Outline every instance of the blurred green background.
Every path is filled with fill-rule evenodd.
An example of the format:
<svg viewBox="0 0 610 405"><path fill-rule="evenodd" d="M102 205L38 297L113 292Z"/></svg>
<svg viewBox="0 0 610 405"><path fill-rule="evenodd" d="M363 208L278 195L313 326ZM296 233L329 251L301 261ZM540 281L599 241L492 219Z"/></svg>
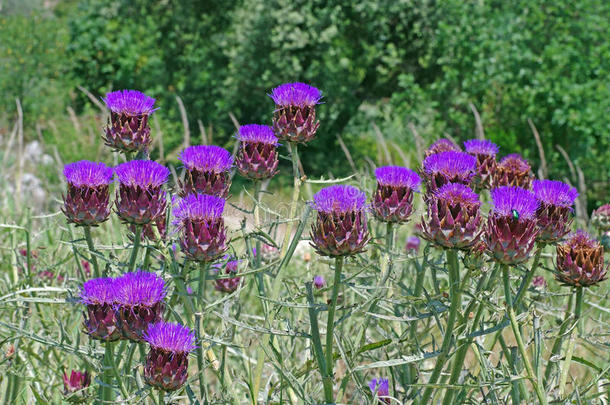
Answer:
<svg viewBox="0 0 610 405"><path fill-rule="evenodd" d="M192 0L0 0L0 134L8 137L17 116L17 98L23 107L25 139L39 138L47 145L54 145L63 161L100 157L99 134L105 118L78 85L99 99L110 89L137 88L158 99L157 126L163 133L163 145L169 160L183 142L184 131L176 95L184 102L193 143L201 143L200 124L217 144L231 147L234 124L228 114L233 114L240 123L269 123L274 104L266 95L275 86L287 81L306 81L322 89L325 103L318 108L321 125L318 137L303 153L303 162L309 175L346 175L352 171L339 144L340 135L358 167L368 166L366 161L410 161L410 166L417 166L414 128L424 145L446 134L459 141L474 137L476 127L472 107L479 111L486 137L500 145L502 155L519 151L539 168L540 156L528 119L535 125L542 139L550 177L586 185L588 211L609 200L610 144L610 42L610 2L602 0L502 1L438 1L362 0L357 2L305 0L196 1ZM558 149L563 147L571 162Z"/></svg>

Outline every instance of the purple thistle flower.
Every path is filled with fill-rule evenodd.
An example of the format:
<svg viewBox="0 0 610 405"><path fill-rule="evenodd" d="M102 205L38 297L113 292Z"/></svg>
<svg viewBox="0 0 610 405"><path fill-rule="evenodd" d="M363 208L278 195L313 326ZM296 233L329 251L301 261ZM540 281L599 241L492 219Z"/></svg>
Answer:
<svg viewBox="0 0 610 405"><path fill-rule="evenodd" d="M231 277L227 278L217 278L215 281L215 290L226 293L231 293L237 290L241 281L241 277ZM228 256L225 256L226 264L224 264L225 274L229 275L232 274L237 274L240 261ZM223 265L222 263L218 263L212 266L214 273L217 274L222 270Z"/></svg>
<svg viewBox="0 0 610 405"><path fill-rule="evenodd" d="M532 286L537 290L542 290L547 287L547 283L543 276L534 276L532 280Z"/></svg>
<svg viewBox="0 0 610 405"><path fill-rule="evenodd" d="M105 131L104 141L106 145L118 151L129 152L147 152L149 146L152 141L148 119L149 115L155 111L154 105L155 100L138 91L132 90L121 90L113 92L107 94L104 100L105 104L111 110L109 121Z"/></svg>
<svg viewBox="0 0 610 405"><path fill-rule="evenodd" d="M107 108L116 113L135 116L140 115L148 115L155 111L154 104L156 100L137 90L121 90L108 93L103 100L105 103Z"/></svg>
<svg viewBox="0 0 610 405"><path fill-rule="evenodd" d="M409 253L417 254L421 243L421 241L419 237L412 235L414 236L409 236L406 241L405 248L408 254Z"/></svg>
<svg viewBox="0 0 610 405"><path fill-rule="evenodd" d="M460 183L469 185L473 177L476 173L477 161L475 157L463 152L451 151L446 151L433 154L425 158L423 162L423 173L427 184L428 194L448 183Z"/></svg>
<svg viewBox="0 0 610 405"><path fill-rule="evenodd" d="M493 259L503 264L516 264L524 262L528 259L533 248L538 231L536 214L539 204L533 193L520 187L504 186L491 191L493 209L488 216L485 238L487 249Z"/></svg>
<svg viewBox="0 0 610 405"><path fill-rule="evenodd" d="M320 102L322 95L319 89L302 82L295 82L293 83L285 83L273 89L269 97L271 97L277 106L281 107L296 106L300 107L309 106L314 106Z"/></svg>
<svg viewBox="0 0 610 405"><path fill-rule="evenodd" d="M510 186L515 186L529 189L533 178L530 165L520 154L510 154L501 159L494 174L493 187Z"/></svg>
<svg viewBox="0 0 610 405"><path fill-rule="evenodd" d="M253 179L265 179L273 177L277 172L277 167L279 163L277 150L278 140L271 127L264 125L251 124L240 127L237 137L240 141L236 164L239 171L242 176Z"/></svg>
<svg viewBox="0 0 610 405"><path fill-rule="evenodd" d="M377 187L373 198L372 209L374 215L378 219L385 222L394 222L399 223L407 221L413 210L413 193L419 190L421 179L417 173L404 167L394 166L386 166L375 169L375 175L377 179Z"/></svg>
<svg viewBox="0 0 610 405"><path fill-rule="evenodd" d="M427 203L427 221L422 221L423 229L422 235L428 240L444 248L457 249L468 249L479 239L481 219L480 212L480 203L478 195L466 185L458 183L449 183L444 185L429 197Z"/></svg>
<svg viewBox="0 0 610 405"><path fill-rule="evenodd" d="M324 277L320 275L316 275L313 280L313 284L316 289L322 289L325 285L326 283Z"/></svg>
<svg viewBox="0 0 610 405"><path fill-rule="evenodd" d="M65 398L68 402L77 403L83 403L89 400L87 393L81 391L90 386L91 380L90 374L86 371L84 372L72 370L69 376L64 372L63 375L63 381L64 389L63 393L66 398Z"/></svg>
<svg viewBox="0 0 610 405"><path fill-rule="evenodd" d="M429 147L425 152L425 157L431 156L431 155L442 152L451 151L461 152L460 147L450 140L445 138L441 138L433 143Z"/></svg>
<svg viewBox="0 0 610 405"><path fill-rule="evenodd" d="M195 349L195 337L192 331L188 328L179 324L163 322L159 322L150 325L144 335L144 340L149 343L150 349L144 370L144 376L147 383L152 386L167 391L173 391L178 389L183 386L187 379L188 369L188 353Z"/></svg>
<svg viewBox="0 0 610 405"><path fill-rule="evenodd" d="M556 264L557 270L556 274L556 279L565 285L576 287L588 287L596 284L602 281L606 278L607 270L604 263L604 249L602 245L588 234L582 230L578 230L569 236L566 241L556 246Z"/></svg>
<svg viewBox="0 0 610 405"><path fill-rule="evenodd" d="M107 220L110 214L109 201L109 185L112 181L113 173L113 168L107 167L104 163L100 163L84 160L65 165L63 172L67 182L67 193L63 198L63 205L62 210L69 222L79 225L86 226L94 226Z"/></svg>
<svg viewBox="0 0 610 405"><path fill-rule="evenodd" d="M491 156L496 156L499 151L498 146L489 140L471 139L464 142L464 147L466 152L470 154L477 155L481 154Z"/></svg>
<svg viewBox="0 0 610 405"><path fill-rule="evenodd" d="M112 278L96 278L88 281L83 284L80 294L81 302L86 305L86 313L84 313L84 324L86 331L92 338L108 342L117 340L121 338L121 334L118 327L114 307L117 301L116 279Z"/></svg>
<svg viewBox="0 0 610 405"><path fill-rule="evenodd" d="M150 273L139 271L132 273L126 273L121 277L116 279L115 284L117 291L117 317L123 336L135 342L140 341L149 324L161 321L165 305L163 301L166 295L165 283L163 279L154 273Z"/></svg>
<svg viewBox="0 0 610 405"><path fill-rule="evenodd" d="M116 199L116 213L123 222L138 225L144 225L154 222L165 214L166 200L166 194L162 188L169 175L169 170L158 162L143 160L132 160L117 166L115 170L120 183Z"/></svg>
<svg viewBox="0 0 610 405"><path fill-rule="evenodd" d="M215 145L198 145L189 147L183 150L178 158L184 165L185 169L184 183L179 182L182 196L189 194L209 194L224 198L228 196L231 184L230 177L228 172L234 162L230 153L225 149Z"/></svg>
<svg viewBox="0 0 610 405"><path fill-rule="evenodd" d="M201 194L190 194L179 201L174 212L177 224L182 233L180 240L181 249L189 260L201 262L211 262L218 258L227 250L226 241L226 230L222 216L225 203L223 199L211 195Z"/></svg>
<svg viewBox="0 0 610 405"><path fill-rule="evenodd" d="M572 207L576 198L578 197L578 193L576 189L560 181L544 180L534 180L532 186L532 190L540 204L537 211L539 231L537 240L544 243L553 243L559 240L569 232L569 228L572 222Z"/></svg>
<svg viewBox="0 0 610 405"><path fill-rule="evenodd" d="M384 378L380 378L378 379L372 379L368 385L371 391L371 394L380 400L380 402L390 403L389 392L389 380Z"/></svg>
<svg viewBox="0 0 610 405"><path fill-rule="evenodd" d="M274 89L270 95L276 105L276 109L273 118L273 130L280 139L287 140L291 142L306 143L313 139L319 126L319 121L316 120L316 114L315 107L319 102L322 96L320 91L316 88L303 83L296 82L283 84Z"/></svg>
<svg viewBox="0 0 610 405"><path fill-rule="evenodd" d="M335 185L323 189L314 195L313 207L318 211L316 220L312 225L311 234L312 244L319 254L332 257L356 254L362 252L370 239L369 235L365 210L366 195L356 187L341 185Z"/></svg>

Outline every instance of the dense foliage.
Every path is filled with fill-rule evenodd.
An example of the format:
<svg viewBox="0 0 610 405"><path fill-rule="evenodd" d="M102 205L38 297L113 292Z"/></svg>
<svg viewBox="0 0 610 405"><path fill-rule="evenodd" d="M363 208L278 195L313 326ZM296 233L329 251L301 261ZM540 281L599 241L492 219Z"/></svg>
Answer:
<svg viewBox="0 0 610 405"><path fill-rule="evenodd" d="M339 1L273 1L255 0L227 2L81 0L60 3L54 15L48 10L32 19L22 7L8 7L4 14L1 48L3 109L9 113L15 109L14 97L21 97L31 123L52 113L64 113L67 103L83 109L87 98L73 88L78 83L98 95L115 88L139 88L159 98L166 145L171 151L181 143L180 115L174 96L179 94L186 106L192 129L197 129L197 119L214 128L215 141L228 142L235 128L228 115L232 112L240 122L268 122L268 105L255 96L286 80L307 80L325 91L326 108L320 108L321 137L309 150L306 170L317 174L330 169L337 176L349 170L340 160L326 161L327 152L340 153L337 135L342 137L357 162L366 156L375 158L380 152L372 124L378 125L385 138L412 152L415 139L407 124L412 122L424 139L434 139L446 133L461 141L472 136L476 126L469 102L478 108L488 137L506 150L527 150L527 158L540 162L528 117L539 130L552 176L568 173L568 165L555 146L560 144L583 173L589 187L590 206L607 198L608 170L599 170L610 158L610 131L606 118L610 89L605 81L610 71L608 36L610 5L602 0L587 0L579 2L487 2L366 0L351 4Z"/></svg>

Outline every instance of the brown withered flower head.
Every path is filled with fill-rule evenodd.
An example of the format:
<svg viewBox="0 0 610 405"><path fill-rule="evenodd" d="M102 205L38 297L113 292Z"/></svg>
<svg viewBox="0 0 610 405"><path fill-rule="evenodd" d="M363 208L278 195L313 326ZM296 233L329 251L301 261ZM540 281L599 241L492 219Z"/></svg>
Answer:
<svg viewBox="0 0 610 405"><path fill-rule="evenodd" d="M470 154L476 157L477 161L477 173L474 177L472 186L479 190L491 188L493 177L497 167L496 156L499 150L498 146L490 141L477 139L472 139L464 142L465 151Z"/></svg>
<svg viewBox="0 0 610 405"><path fill-rule="evenodd" d="M607 269L604 264L604 248L599 242L582 230L579 230L569 236L567 240L556 247L556 279L560 282L565 285L576 287L588 287L596 284L602 281L606 278Z"/></svg>
<svg viewBox="0 0 610 405"><path fill-rule="evenodd" d="M452 141L448 139L444 138L440 138L428 147L425 152L425 157L438 153L442 152L451 151L462 152L461 148Z"/></svg>
<svg viewBox="0 0 610 405"><path fill-rule="evenodd" d="M526 189L530 189L531 183L534 178L531 172L531 166L523 157L518 154L509 154L502 159L497 166L494 176L493 183L493 187L510 186L520 187Z"/></svg>

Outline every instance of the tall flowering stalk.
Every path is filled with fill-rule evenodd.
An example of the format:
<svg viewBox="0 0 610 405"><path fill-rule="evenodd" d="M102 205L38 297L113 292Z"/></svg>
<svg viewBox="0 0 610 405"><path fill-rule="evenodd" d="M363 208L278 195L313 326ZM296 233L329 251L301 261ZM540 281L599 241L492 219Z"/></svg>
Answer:
<svg viewBox="0 0 610 405"><path fill-rule="evenodd" d="M147 357L144 372L145 379L148 384L158 389L165 391L174 391L182 387L187 380L188 372L188 355L195 347L195 337L192 331L188 328L179 324L163 322L159 322L150 325L144 335L144 339L150 346L150 350Z"/></svg>
<svg viewBox="0 0 610 405"><path fill-rule="evenodd" d="M233 164L233 160L230 153L225 149L215 145L198 145L188 147L182 151L178 158L183 163L185 170L184 180L179 183L181 196L192 194L208 194L225 199L229 194L231 183L231 179L229 171Z"/></svg>
<svg viewBox="0 0 610 405"><path fill-rule="evenodd" d="M104 163L100 163L84 160L65 165L63 172L67 183L67 193L63 197L63 203L62 212L66 215L68 222L83 227L85 236L91 256L91 261L94 267L95 276L99 277L100 273L90 228L107 220L110 214L109 197L110 193L109 188L113 175L113 168L107 167Z"/></svg>
<svg viewBox="0 0 610 405"><path fill-rule="evenodd" d="M496 156L499 150L498 146L490 141L477 139L472 139L464 142L464 147L466 152L476 157L477 161L477 173L473 180L474 186L478 189L489 189L492 184L493 176L497 167Z"/></svg>
<svg viewBox="0 0 610 405"><path fill-rule="evenodd" d="M366 214L366 197L364 193L356 188L351 186L336 185L325 188L314 195L313 206L317 211L317 217L311 228L311 235L312 243L319 255L335 257L335 269L332 293L329 304L326 334L325 359L318 357L318 363L323 380L325 396L327 403L332 403L334 399L333 388L333 368L334 364L333 347L334 318L344 257L362 252L370 239L368 229Z"/></svg>
<svg viewBox="0 0 610 405"><path fill-rule="evenodd" d="M424 159L423 164L423 176L426 184L428 196L429 195L447 183L460 183L465 185L469 185L476 173L477 161L475 157L463 152L451 151L446 151L433 154Z"/></svg>
<svg viewBox="0 0 610 405"><path fill-rule="evenodd" d="M142 226L153 223L164 216L168 197L162 187L167 181L169 174L169 170L157 162L145 160L133 160L119 165L115 169L119 182L115 205L115 210L122 222L135 226L134 243L128 269L134 271L141 238Z"/></svg>
<svg viewBox="0 0 610 405"><path fill-rule="evenodd" d="M538 201L532 192L519 187L504 186L491 191L493 208L488 217L485 239L488 251L493 259L502 267L506 311L517 345L525 366L528 378L531 382L541 404L546 405L547 401L543 387L533 370L519 327L514 310L515 304L512 297L509 274L509 266L524 262L528 259L535 242L538 231L536 214L539 206Z"/></svg>
<svg viewBox="0 0 610 405"><path fill-rule="evenodd" d="M140 152L147 153L149 147L152 141L150 135L149 116L156 110L154 107L155 99L135 90L121 90L109 93L103 100L110 111L110 117L105 132L104 141L106 145L117 151L124 152L129 156L134 153Z"/></svg>

